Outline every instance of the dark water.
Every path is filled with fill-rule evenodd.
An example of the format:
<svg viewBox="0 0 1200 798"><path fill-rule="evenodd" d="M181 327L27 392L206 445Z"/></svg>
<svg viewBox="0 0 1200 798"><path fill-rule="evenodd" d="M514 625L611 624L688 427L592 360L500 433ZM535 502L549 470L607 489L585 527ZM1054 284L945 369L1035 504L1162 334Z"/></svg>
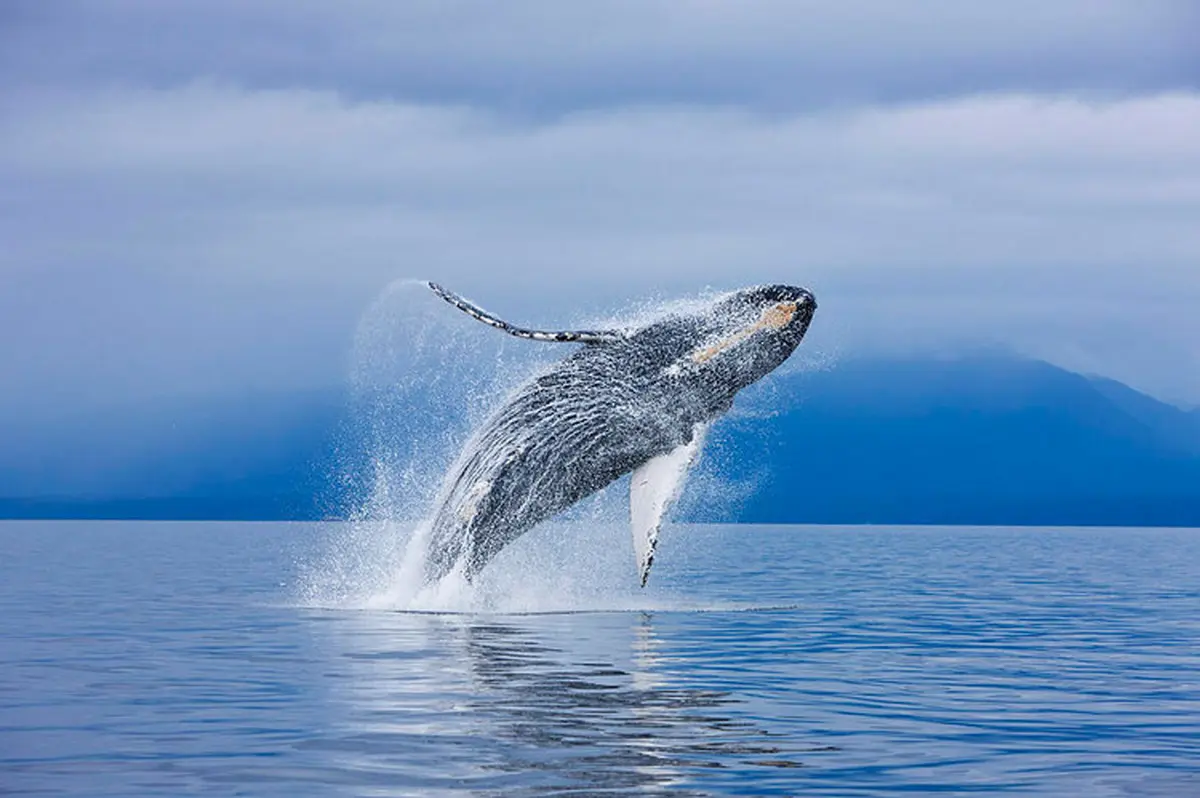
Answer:
<svg viewBox="0 0 1200 798"><path fill-rule="evenodd" d="M9 523L0 525L0 795L378 795L475 794L850 795L1003 792L1032 794L1200 796L1200 531L899 529L697 527L668 529L649 596L630 590L612 600L627 611L449 615L300 605L297 562L318 562L331 528L273 524ZM603 570L592 559L629 559L621 579L635 580L627 541L584 531L579 547L558 550L575 583ZM603 606L604 574L581 603L576 592L543 596L546 611Z"/></svg>

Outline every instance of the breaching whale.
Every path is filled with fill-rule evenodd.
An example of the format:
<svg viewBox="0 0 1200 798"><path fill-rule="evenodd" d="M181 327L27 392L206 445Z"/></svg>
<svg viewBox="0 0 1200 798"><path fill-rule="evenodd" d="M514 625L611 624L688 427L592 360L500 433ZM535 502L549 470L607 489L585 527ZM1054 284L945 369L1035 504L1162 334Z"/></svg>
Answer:
<svg viewBox="0 0 1200 798"><path fill-rule="evenodd" d="M675 313L637 328L594 331L541 331L515 327L433 282L428 285L438 296L476 319L520 338L583 345L516 391L473 435L445 478L429 532L425 579L434 582L459 567L470 581L496 553L532 527L631 472L631 522L637 566L644 587L653 561L661 517L675 498L675 487L700 450L707 425L728 410L738 392L780 366L801 342L817 306L812 294L801 288L784 285L757 286L721 296L699 310Z"/></svg>

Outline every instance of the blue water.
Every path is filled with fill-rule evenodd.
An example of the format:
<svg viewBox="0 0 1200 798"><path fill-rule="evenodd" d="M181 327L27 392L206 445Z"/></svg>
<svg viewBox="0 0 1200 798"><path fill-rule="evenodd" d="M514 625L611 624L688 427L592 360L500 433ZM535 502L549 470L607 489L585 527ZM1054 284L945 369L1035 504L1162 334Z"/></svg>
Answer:
<svg viewBox="0 0 1200 798"><path fill-rule="evenodd" d="M284 524L46 523L0 523L0 795L398 795L459 794L864 795L989 792L1044 795L1200 795L1200 530L1130 530L679 527L667 529L649 593L639 594L625 538L581 525L534 533L527 548L556 552L523 577L520 553L507 564L525 593L519 606L542 614L403 612L321 595L312 585L326 577L344 587L357 573L329 553L347 545L340 527ZM504 609L506 599L492 595L483 604Z"/></svg>

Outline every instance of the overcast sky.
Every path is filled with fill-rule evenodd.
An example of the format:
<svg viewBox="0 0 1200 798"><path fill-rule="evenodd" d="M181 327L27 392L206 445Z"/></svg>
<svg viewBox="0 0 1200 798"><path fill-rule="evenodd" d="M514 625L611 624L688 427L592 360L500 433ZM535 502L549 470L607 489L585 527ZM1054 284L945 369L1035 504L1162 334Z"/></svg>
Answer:
<svg viewBox="0 0 1200 798"><path fill-rule="evenodd" d="M566 323L638 300L769 281L809 285L821 301L809 346L834 357L882 348L947 352L996 345L1118 379L1181 404L1200 402L1200 3L1147 0L1053 0L986 3L951 0L534 2L149 0L61 2L7 0L0 7L0 408L10 421L27 413L151 399L333 384L346 378L356 319L389 283L402 277L435 278L523 324Z"/></svg>

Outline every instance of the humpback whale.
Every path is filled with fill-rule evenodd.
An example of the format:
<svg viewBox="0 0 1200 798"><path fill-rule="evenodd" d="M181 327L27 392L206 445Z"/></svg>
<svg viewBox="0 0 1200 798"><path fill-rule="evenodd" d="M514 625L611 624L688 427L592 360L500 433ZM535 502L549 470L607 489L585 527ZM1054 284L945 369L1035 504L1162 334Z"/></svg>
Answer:
<svg viewBox="0 0 1200 798"><path fill-rule="evenodd" d="M529 340L582 344L578 349L522 386L473 435L445 477L429 532L425 579L432 583L458 568L469 581L505 546L541 522L631 472L630 513L636 563L643 587L652 567L662 515L676 498L673 493L700 450L707 425L728 410L738 392L780 366L798 346L813 317L817 302L808 290L786 285L756 286L721 296L696 311L676 312L636 328L587 331L543 331L516 327L432 282L428 287L447 302L476 319L509 334Z"/></svg>

